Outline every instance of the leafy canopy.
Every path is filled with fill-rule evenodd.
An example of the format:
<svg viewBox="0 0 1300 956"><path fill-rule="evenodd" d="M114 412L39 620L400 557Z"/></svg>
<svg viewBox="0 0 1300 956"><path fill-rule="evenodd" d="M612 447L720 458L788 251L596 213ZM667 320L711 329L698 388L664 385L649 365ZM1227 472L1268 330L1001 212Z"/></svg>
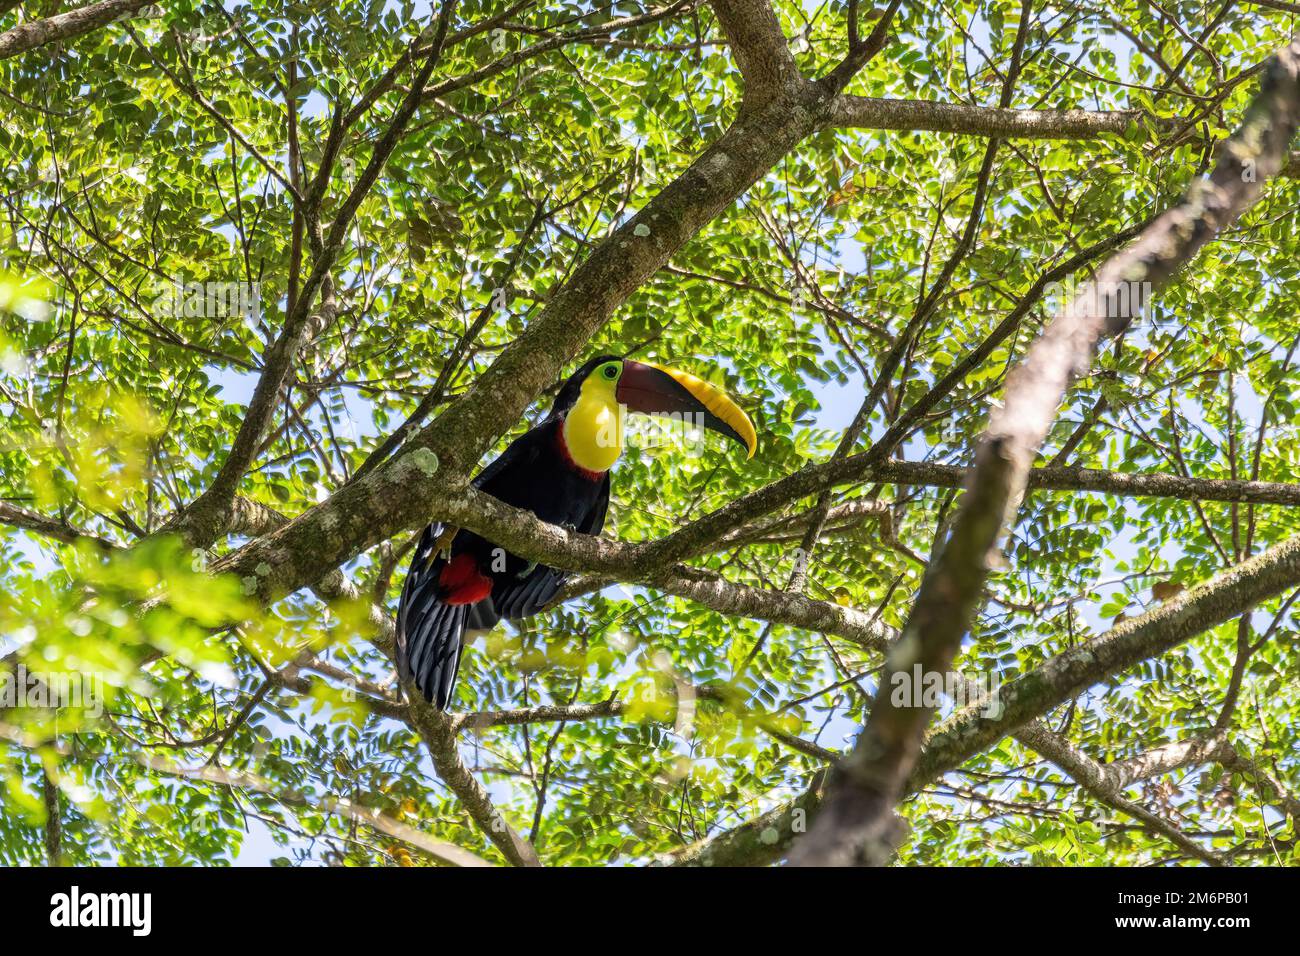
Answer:
<svg viewBox="0 0 1300 956"><path fill-rule="evenodd" d="M330 806L338 797L499 862L500 853L432 764L418 731L365 703L395 698L391 666L369 610L394 607L412 528L345 565L353 597L328 601L306 590L262 608L241 581L205 574L206 563L270 527L232 526L207 554L157 532L212 482L240 425L266 353L314 259L287 185L306 192L323 160L333 114L378 84L432 20L425 5L377 1L178 3L1 62L0 500L48 522L0 527L0 638L32 672L94 673L103 710L0 709L0 863L44 860L52 808L62 825L61 859L74 863L421 862L421 851ZM441 408L517 338L593 245L672 180L735 118L743 83L711 9L696 3L610 37L569 36L648 11L635 3L524 2L483 30L504 4L465 0L423 103L359 207L331 273L339 312L313 324L254 465L238 484L241 498L292 517L334 493L430 390L482 309L491 317L445 377ZM623 701L618 716L482 727L461 734L460 756L510 823L550 865L645 861L731 827L804 790L825 759L813 746L842 750L865 718L879 654L821 634L721 613L651 589L613 586L586 594L519 628L498 628L464 656L456 712ZM832 452L887 350L958 245L975 203L986 137L904 130L827 129L805 140L620 307L586 353L629 352L710 375L743 403L760 429L760 454L748 464L717 442L696 456L679 447L632 448L616 471L608 535L646 541ZM1246 74L1287 36L1287 15L1244 4L1226 12L1177 1L1156 16L1148 3L1036 5L1014 106L1122 110L1192 121L1185 136L1137 119L1121 137L1004 141L996 151L975 233L867 428L873 437L992 332L1042 271L1166 206L1199 171L1253 92ZM1232 234L1210 247L1073 393L1045 452L1049 459L1078 431L1066 462L1100 469L1291 481L1300 453L1296 408L1297 181L1280 179ZM1159 586L1190 585L1297 530L1288 509L1058 491L1030 494L960 668L1005 680L1160 600ZM1095 688L1048 715L1050 725L1099 762L1111 761L1206 730L1231 692L1230 731L1283 781L1296 779L1298 646L1290 606L1273 603ZM902 857L908 863L1141 863L1175 857L1170 845L1075 786L1062 772L1008 738L904 806L914 830ZM900 624L955 493L941 487L857 484L838 489L835 504L881 500L888 506L830 525L809 560L806 594ZM1021 6L1000 1L903 6L886 47L852 82L850 93L987 105L998 102ZM1293 828L1248 781L1209 764L1138 783L1128 793L1241 861L1294 861ZM1014 334L947 393L897 452L908 459L964 464L1011 361L1039 329L1048 303L1036 301ZM347 130L324 185L327 224L380 141L415 73L409 64ZM800 69L821 76L845 55L844 4L777 4ZM782 588L804 523L695 561L737 583ZM177 772L204 765L257 775L263 787L226 786ZM681 687L714 688L683 715Z"/></svg>

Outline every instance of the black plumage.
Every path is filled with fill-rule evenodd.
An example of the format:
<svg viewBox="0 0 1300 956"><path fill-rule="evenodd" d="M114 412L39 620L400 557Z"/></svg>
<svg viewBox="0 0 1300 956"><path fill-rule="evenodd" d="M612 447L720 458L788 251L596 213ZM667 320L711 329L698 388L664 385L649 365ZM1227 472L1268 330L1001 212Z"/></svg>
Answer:
<svg viewBox="0 0 1300 956"><path fill-rule="evenodd" d="M492 628L502 618L517 620L538 613L558 594L567 574L513 555L468 530L457 530L446 555L435 554L443 528L432 524L424 530L413 555L399 605L397 619L397 658L402 679L413 679L418 690L441 710L446 708L454 688L465 630ZM603 355L585 364L562 387L547 419L516 440L471 482L476 488L512 506L532 512L542 520L592 535L602 532L611 488L608 472L596 475L576 467L565 452L561 432L565 414L577 400L583 379L596 367L615 358ZM459 603L486 585L482 578L490 580L490 594L474 602Z"/></svg>

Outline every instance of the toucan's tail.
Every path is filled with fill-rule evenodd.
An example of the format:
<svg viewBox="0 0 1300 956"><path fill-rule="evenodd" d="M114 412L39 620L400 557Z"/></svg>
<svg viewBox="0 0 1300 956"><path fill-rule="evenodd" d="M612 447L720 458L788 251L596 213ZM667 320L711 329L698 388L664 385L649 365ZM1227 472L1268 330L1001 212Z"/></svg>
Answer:
<svg viewBox="0 0 1300 956"><path fill-rule="evenodd" d="M432 525L423 534L414 554L399 603L396 632L396 648L399 673L403 680L412 680L423 696L441 710L446 708L453 690L460 661L463 638L469 612L491 590L491 581L480 573L475 558L469 553L457 554L449 561L436 555L437 531Z"/></svg>
<svg viewBox="0 0 1300 956"><path fill-rule="evenodd" d="M459 666L467 606L434 603L414 624L410 631L398 624L397 647L399 670L404 679L412 679L423 696L440 710L446 709L453 690Z"/></svg>

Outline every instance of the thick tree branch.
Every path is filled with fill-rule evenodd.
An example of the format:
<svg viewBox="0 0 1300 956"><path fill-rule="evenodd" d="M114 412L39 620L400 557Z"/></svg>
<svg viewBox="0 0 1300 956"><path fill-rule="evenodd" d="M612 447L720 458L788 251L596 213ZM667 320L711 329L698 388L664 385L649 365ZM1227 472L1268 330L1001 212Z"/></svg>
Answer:
<svg viewBox="0 0 1300 956"><path fill-rule="evenodd" d="M993 719L968 708L947 719L927 740L925 749L908 783L911 792L1006 736L1007 731L1035 718L1091 686L1139 662L1164 653L1201 632L1232 619L1300 583L1300 538L1294 538L1218 575L1214 579L1138 617L1126 621L1097 637L1050 659L1041 666L1000 686L998 696L1003 711Z"/></svg>
<svg viewBox="0 0 1300 956"><path fill-rule="evenodd" d="M571 722L618 716L625 712L626 702L613 697L597 703L564 705L554 704L506 710L485 711L456 715L451 718L453 732L458 733L463 730L475 731L491 727L524 725L542 722Z"/></svg>
<svg viewBox="0 0 1300 956"><path fill-rule="evenodd" d="M784 88L803 79L794 60L778 19L767 0L712 0L711 4L716 14L744 80L744 110L757 109L780 94Z"/></svg>
<svg viewBox="0 0 1300 956"><path fill-rule="evenodd" d="M157 0L103 0L95 3L44 19L27 22L0 34L0 59L8 58L53 42L71 39L100 28L118 19L132 14L157 2Z"/></svg>
<svg viewBox="0 0 1300 956"><path fill-rule="evenodd" d="M1003 138L1054 139L1090 139L1123 134L1134 124L1153 122L1146 114L1138 110L1098 111L1078 109L1046 110L987 107L924 100L865 97L845 94L836 99L829 122L830 126L873 130L926 131Z"/></svg>
<svg viewBox="0 0 1300 956"><path fill-rule="evenodd" d="M668 552L670 539L676 552L678 534L704 544L686 549L683 557L693 557L716 550L759 542L794 540L801 536L789 526L799 516L785 515L764 521L762 516L826 488L847 485L886 484L948 488L965 488L971 469L950 464L893 460L874 465L866 453L840 461L811 467L782 480L782 500L767 495L756 508L731 507L748 502L746 497L730 503L726 525L713 539L697 533L694 523L643 547L653 558ZM1046 466L1030 470L1027 488L1032 491L1084 491L1123 497L1152 497L1190 501L1274 505L1300 508L1300 483L1190 477L1158 472L1129 473L1071 466ZM111 541L17 506L0 503L0 523L27 530L68 544L87 539L108 550L115 547ZM288 524L290 519L267 505L238 495L233 501L225 533L249 537L264 536ZM828 517L832 527L850 527L887 509L880 501L854 500L833 508ZM434 517L439 519L445 513L435 504ZM714 535L711 521L707 534ZM582 567L589 574L597 569Z"/></svg>
<svg viewBox="0 0 1300 956"><path fill-rule="evenodd" d="M271 570L255 580L263 597L295 591L375 543L431 517L430 503L468 478L485 450L517 421L529 402L545 389L618 307L687 241L820 125L828 96L810 82L792 88L750 116L737 121L680 176L597 247L527 328L456 402L408 442L409 451L340 490L330 500L296 518L287 526L247 546L217 568L249 577L260 566Z"/></svg>
<svg viewBox="0 0 1300 956"><path fill-rule="evenodd" d="M0 523L32 532L57 541L72 544L81 541L90 541L105 550L113 550L116 546L111 541L79 530L60 520L47 517L20 507L0 502Z"/></svg>
<svg viewBox="0 0 1300 956"><path fill-rule="evenodd" d="M1181 120L1154 116L1139 110L1117 110L1107 111L1076 109L1047 110L988 107L924 100L868 97L842 94L835 101L828 123L830 127L911 132L924 131L1006 139L1084 140L1123 135L1134 126L1148 128L1156 132L1177 130ZM1300 178L1300 151L1290 153L1278 176L1286 178Z"/></svg>
<svg viewBox="0 0 1300 956"><path fill-rule="evenodd" d="M1137 781L1147 780L1188 766L1203 763L1214 758L1227 737L1221 732L1213 732L1208 735L1162 745L1133 756L1101 765L1102 782L1109 789L1126 787Z"/></svg>
<svg viewBox="0 0 1300 956"><path fill-rule="evenodd" d="M44 839L48 866L55 867L63 865L61 802L61 795L56 781L49 770L43 768L41 773L42 795L46 818L44 826Z"/></svg>

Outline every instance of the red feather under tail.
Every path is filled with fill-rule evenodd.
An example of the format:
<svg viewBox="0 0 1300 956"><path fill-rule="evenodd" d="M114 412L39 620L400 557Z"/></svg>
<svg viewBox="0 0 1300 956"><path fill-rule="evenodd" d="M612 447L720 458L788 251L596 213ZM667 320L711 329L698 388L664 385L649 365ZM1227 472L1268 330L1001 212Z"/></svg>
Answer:
<svg viewBox="0 0 1300 956"><path fill-rule="evenodd" d="M463 553L452 557L439 574L439 587L444 593L442 599L444 604L453 605L474 604L490 595L493 584L492 579L482 574L473 555L468 553Z"/></svg>

